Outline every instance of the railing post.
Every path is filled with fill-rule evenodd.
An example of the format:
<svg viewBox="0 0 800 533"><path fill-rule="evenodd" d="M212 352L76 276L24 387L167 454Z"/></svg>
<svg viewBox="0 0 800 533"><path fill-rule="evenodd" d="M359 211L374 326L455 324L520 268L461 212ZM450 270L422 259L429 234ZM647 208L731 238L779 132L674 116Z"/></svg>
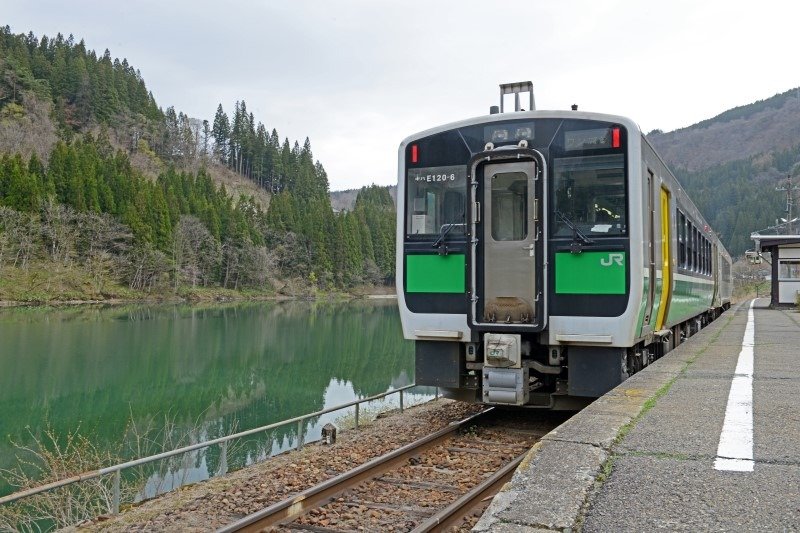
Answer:
<svg viewBox="0 0 800 533"><path fill-rule="evenodd" d="M120 508L120 497L121 475L121 469L114 470L113 485L112 515L119 514Z"/></svg>
<svg viewBox="0 0 800 533"><path fill-rule="evenodd" d="M221 450L219 472L218 475L223 475L227 473L228 469L228 459L227 454L228 442L227 440L220 443L220 448Z"/></svg>
<svg viewBox="0 0 800 533"><path fill-rule="evenodd" d="M438 385L435 389L435 400L438 400L439 394L439 390Z"/></svg>
<svg viewBox="0 0 800 533"><path fill-rule="evenodd" d="M404 392L402 389L399 391L400 401L400 408L401 414L404 410Z"/></svg>
<svg viewBox="0 0 800 533"><path fill-rule="evenodd" d="M297 429L298 431L298 439L297 448L296 448L298 451L302 449L304 443L303 442L303 432L304 420L299 420Z"/></svg>
<svg viewBox="0 0 800 533"><path fill-rule="evenodd" d="M356 404L355 407L355 428L358 429L359 427L360 404Z"/></svg>

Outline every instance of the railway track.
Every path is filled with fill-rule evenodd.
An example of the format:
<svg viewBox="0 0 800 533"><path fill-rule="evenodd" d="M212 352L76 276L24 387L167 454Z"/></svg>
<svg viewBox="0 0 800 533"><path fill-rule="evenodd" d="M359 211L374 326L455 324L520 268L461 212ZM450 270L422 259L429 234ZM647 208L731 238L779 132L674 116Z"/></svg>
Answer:
<svg viewBox="0 0 800 533"><path fill-rule="evenodd" d="M320 533L339 531L433 531L471 527L494 495L511 476L527 451L549 428L543 428L541 419L531 423L528 413L500 412L489 409L448 426L414 442L371 460L362 465L269 506L219 530L219 532L249 531L310 531Z"/></svg>

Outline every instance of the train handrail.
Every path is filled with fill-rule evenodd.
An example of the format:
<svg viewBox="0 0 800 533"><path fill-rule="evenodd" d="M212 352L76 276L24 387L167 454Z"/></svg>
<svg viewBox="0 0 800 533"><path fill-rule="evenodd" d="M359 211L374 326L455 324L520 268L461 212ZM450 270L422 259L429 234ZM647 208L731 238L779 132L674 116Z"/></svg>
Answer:
<svg viewBox="0 0 800 533"><path fill-rule="evenodd" d="M58 488L110 474L114 474L113 487L112 514L118 514L120 506L120 494L121 474L123 470L204 448L219 444L222 450L221 464L227 464L227 443L232 440L271 430L297 422L298 435L294 449L301 450L304 444L303 433L303 424L306 420L355 406L355 428L359 427L360 404L385 398L393 394L399 394L400 411L404 411L404 392L417 386L415 383L393 390L300 416L197 443L172 450L90 471L0 497L0 505L9 503ZM438 386L433 397L438 399Z"/></svg>

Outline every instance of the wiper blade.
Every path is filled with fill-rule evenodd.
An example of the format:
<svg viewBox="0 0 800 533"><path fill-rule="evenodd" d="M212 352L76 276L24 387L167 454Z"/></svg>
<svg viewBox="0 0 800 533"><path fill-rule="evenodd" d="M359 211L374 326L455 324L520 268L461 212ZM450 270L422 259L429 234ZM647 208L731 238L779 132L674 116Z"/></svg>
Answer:
<svg viewBox="0 0 800 533"><path fill-rule="evenodd" d="M454 222L443 224L440 228L440 234L436 241L432 245L433 248L439 248L439 253L442 255L447 255L448 251L445 242L447 236L453 228L455 226L464 226L466 229L466 204L460 215L455 219L463 221L459 223Z"/></svg>
<svg viewBox="0 0 800 533"><path fill-rule="evenodd" d="M445 242L446 238L454 226L466 226L466 223L448 223L442 225L440 229L440 234L436 241L432 245L433 248L440 248ZM445 244L443 250L443 254L447 256L447 249Z"/></svg>
<svg viewBox="0 0 800 533"><path fill-rule="evenodd" d="M595 242L589 238L577 228L577 227L568 217L558 210L554 210L554 214L573 231L573 240L576 241L580 240L584 244L592 244Z"/></svg>

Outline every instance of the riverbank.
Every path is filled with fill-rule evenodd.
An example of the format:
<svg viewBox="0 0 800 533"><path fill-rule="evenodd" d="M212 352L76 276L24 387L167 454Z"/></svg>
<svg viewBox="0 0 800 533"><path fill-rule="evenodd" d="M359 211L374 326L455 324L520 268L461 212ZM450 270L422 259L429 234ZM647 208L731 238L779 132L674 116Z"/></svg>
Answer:
<svg viewBox="0 0 800 533"><path fill-rule="evenodd" d="M94 304L161 303L194 303L305 300L345 300L363 298L378 298L391 297L396 293L393 286L357 286L346 291L320 288L297 280L275 280L270 287L261 289L230 289L219 287L164 286L150 291L134 290L102 275L90 271L59 267L55 265L39 266L25 268L7 267L0 269L0 307L35 306L64 306Z"/></svg>
<svg viewBox="0 0 800 533"><path fill-rule="evenodd" d="M127 531L210 531L233 522L243 514L253 512L265 506L341 473L381 454L397 448L446 425L476 412L480 406L440 399L410 408L403 412L394 410L358 429L340 431L335 445L311 444L298 451L290 451L232 473L192 485L131 507L117 517L105 517L75 529L106 532ZM369 512L365 509L355 508L354 513Z"/></svg>

